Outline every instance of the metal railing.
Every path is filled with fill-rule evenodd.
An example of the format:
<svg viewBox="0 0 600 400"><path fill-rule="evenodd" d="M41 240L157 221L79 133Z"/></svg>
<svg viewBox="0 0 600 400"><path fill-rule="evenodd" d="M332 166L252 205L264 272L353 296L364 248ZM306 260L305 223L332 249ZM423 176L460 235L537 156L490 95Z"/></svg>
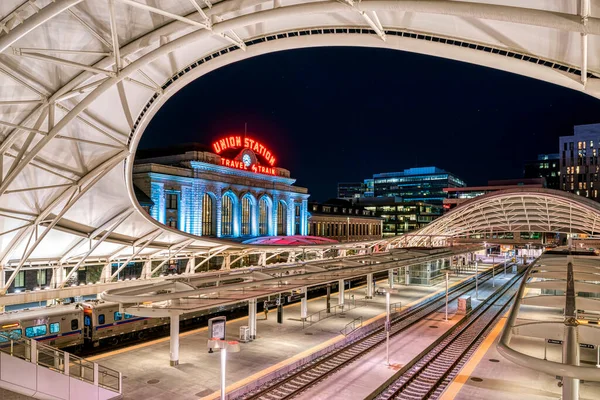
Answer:
<svg viewBox="0 0 600 400"><path fill-rule="evenodd" d="M400 302L390 303L390 313L392 314L400 312L402 309L402 303Z"/></svg>
<svg viewBox="0 0 600 400"><path fill-rule="evenodd" d="M369 303L364 300L351 299L346 303L330 307L329 310L327 309L320 310L314 313L309 315L302 320L303 324L303 329L309 327L318 322L322 320L342 313L356 308L365 306Z"/></svg>
<svg viewBox="0 0 600 400"><path fill-rule="evenodd" d="M93 362L29 338L17 337L10 337L4 334L0 333L0 352L7 354L49 369L54 371L118 393L122 393L122 378L121 373L115 370L105 367Z"/></svg>
<svg viewBox="0 0 600 400"><path fill-rule="evenodd" d="M362 317L357 317L345 325L345 327L339 332L343 335L346 336L362 326L363 320L362 322Z"/></svg>

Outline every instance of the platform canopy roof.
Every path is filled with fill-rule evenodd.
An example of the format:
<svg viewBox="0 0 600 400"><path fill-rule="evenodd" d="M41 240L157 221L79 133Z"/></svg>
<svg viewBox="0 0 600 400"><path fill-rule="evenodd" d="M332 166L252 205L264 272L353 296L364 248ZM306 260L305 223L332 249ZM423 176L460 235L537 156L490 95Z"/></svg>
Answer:
<svg viewBox="0 0 600 400"><path fill-rule="evenodd" d="M394 239L395 242L402 242L406 245L415 246L427 244L434 245L440 242L446 243L449 239L464 238L477 238L481 235L491 235L512 232L553 232L585 234L591 237L598 237L600 218L600 204L584 197L557 190L537 188L519 188L493 192L469 200L416 232Z"/></svg>
<svg viewBox="0 0 600 400"><path fill-rule="evenodd" d="M597 297L600 293L600 258L594 252L574 251L564 248L546 253L532 263L526 272L507 321L502 337L498 344L500 353L517 364L550 374L578 378L586 380L599 381L600 377L596 367L566 365L559 362L542 359L542 349L538 352L530 350L532 346L547 346L547 342L554 344L565 344L571 348L595 348L600 345L600 301ZM514 343L512 339L517 337L526 338L527 349Z"/></svg>
<svg viewBox="0 0 600 400"><path fill-rule="evenodd" d="M600 2L539 0L472 1L345 0L341 1L259 0L1 0L0 11L0 266L15 270L5 285L10 285L19 270L30 265L64 264L79 265L89 259L126 262L136 257L151 257L187 250L199 253L224 246L235 248L233 243L188 235L166 227L148 218L135 199L131 174L136 147L149 121L166 101L189 82L224 65L269 52L316 46L359 46L405 50L495 68L543 80L599 97L600 51ZM197 106L212 98L207 92ZM377 87L372 95L379 96Z"/></svg>

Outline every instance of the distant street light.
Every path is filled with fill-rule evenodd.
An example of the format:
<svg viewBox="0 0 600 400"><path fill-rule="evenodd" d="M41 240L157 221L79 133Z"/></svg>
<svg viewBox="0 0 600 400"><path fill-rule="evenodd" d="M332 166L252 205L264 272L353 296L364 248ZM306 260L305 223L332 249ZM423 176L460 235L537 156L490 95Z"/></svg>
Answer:
<svg viewBox="0 0 600 400"><path fill-rule="evenodd" d="M207 347L210 349L220 350L221 354L221 381L220 385L221 389L221 400L225 400L226 392L226 355L227 351L234 352L240 352L240 347L239 342L235 341L229 341L223 340L216 338L212 338L207 341Z"/></svg>

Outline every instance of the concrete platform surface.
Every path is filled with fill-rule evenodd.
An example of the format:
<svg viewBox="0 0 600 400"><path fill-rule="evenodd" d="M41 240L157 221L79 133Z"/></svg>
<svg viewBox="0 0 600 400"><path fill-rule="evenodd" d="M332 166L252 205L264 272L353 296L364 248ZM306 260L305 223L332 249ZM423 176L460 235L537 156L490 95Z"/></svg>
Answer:
<svg viewBox="0 0 600 400"><path fill-rule="evenodd" d="M215 398L219 387L220 362L218 353L208 354L206 344L208 338L206 327L180 334L180 364L176 367L169 367L169 338L163 338L89 358L123 373L124 399L184 399ZM256 341L241 344L241 352L228 354L227 373L228 388L237 387L258 376L273 370L295 358L310 354L341 339L340 330L352 319L361 317L365 320L384 317L385 313L385 296L375 296L367 305L350 310L342 316L331 317L304 329L300 318L300 302L284 307L284 324L277 324L275 310L270 312L266 321L262 313L258 315ZM402 302L403 306L445 290L444 282L432 287L416 286L399 286L399 293L391 296L391 302ZM249 324L246 316L227 322L227 338L237 340L240 326ZM325 296L308 301L308 314L326 308ZM356 300L365 296L365 288L346 289L346 302L353 294ZM466 279L467 275L451 276L451 284ZM338 304L337 293L331 295L331 305ZM388 282L381 280L376 286Z"/></svg>
<svg viewBox="0 0 600 400"><path fill-rule="evenodd" d="M395 373L462 319L463 315L456 315L457 307L457 302L455 301L449 305L449 320L445 322L445 311L443 307L431 317L421 321L404 332L395 336L390 339L390 365L388 366L386 360L386 345L382 344L356 361L349 367L322 381L299 395L296 399L307 400L343 399L354 400L364 399ZM502 275L496 279L496 289L493 288L491 280L479 285L479 301L475 297L475 290L468 292L472 299L472 307L477 306L503 284L513 277L513 274L507 274L506 278Z"/></svg>

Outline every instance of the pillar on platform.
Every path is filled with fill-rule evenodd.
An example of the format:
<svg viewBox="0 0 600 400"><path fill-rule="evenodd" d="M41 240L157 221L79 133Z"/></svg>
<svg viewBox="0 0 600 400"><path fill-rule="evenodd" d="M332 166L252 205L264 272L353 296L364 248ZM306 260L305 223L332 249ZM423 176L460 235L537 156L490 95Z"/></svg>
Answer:
<svg viewBox="0 0 600 400"><path fill-rule="evenodd" d="M406 266L405 269L405 285L409 285L410 283L410 275L409 266Z"/></svg>
<svg viewBox="0 0 600 400"><path fill-rule="evenodd" d="M394 288L394 271L395 270L391 269L389 270L388 271L388 283L390 288Z"/></svg>
<svg viewBox="0 0 600 400"><path fill-rule="evenodd" d="M248 325L250 332L250 337L252 340L256 339L257 314L257 300L258 299L254 298L248 301L249 308L248 317L249 315L249 320Z"/></svg>
<svg viewBox="0 0 600 400"><path fill-rule="evenodd" d="M179 315L174 313L170 317L170 366L177 366L179 363Z"/></svg>
<svg viewBox="0 0 600 400"><path fill-rule="evenodd" d="M373 274L371 273L369 274L367 274L367 285L366 298L371 299L373 296Z"/></svg>
<svg viewBox="0 0 600 400"><path fill-rule="evenodd" d="M307 294L308 292L307 287L304 287L303 290L303 296L301 300L301 319L306 319L307 317Z"/></svg>
<svg viewBox="0 0 600 400"><path fill-rule="evenodd" d="M338 300L338 304L342 306L344 305L345 289L345 283L343 279L340 279L338 285L339 291L338 296L339 294Z"/></svg>

